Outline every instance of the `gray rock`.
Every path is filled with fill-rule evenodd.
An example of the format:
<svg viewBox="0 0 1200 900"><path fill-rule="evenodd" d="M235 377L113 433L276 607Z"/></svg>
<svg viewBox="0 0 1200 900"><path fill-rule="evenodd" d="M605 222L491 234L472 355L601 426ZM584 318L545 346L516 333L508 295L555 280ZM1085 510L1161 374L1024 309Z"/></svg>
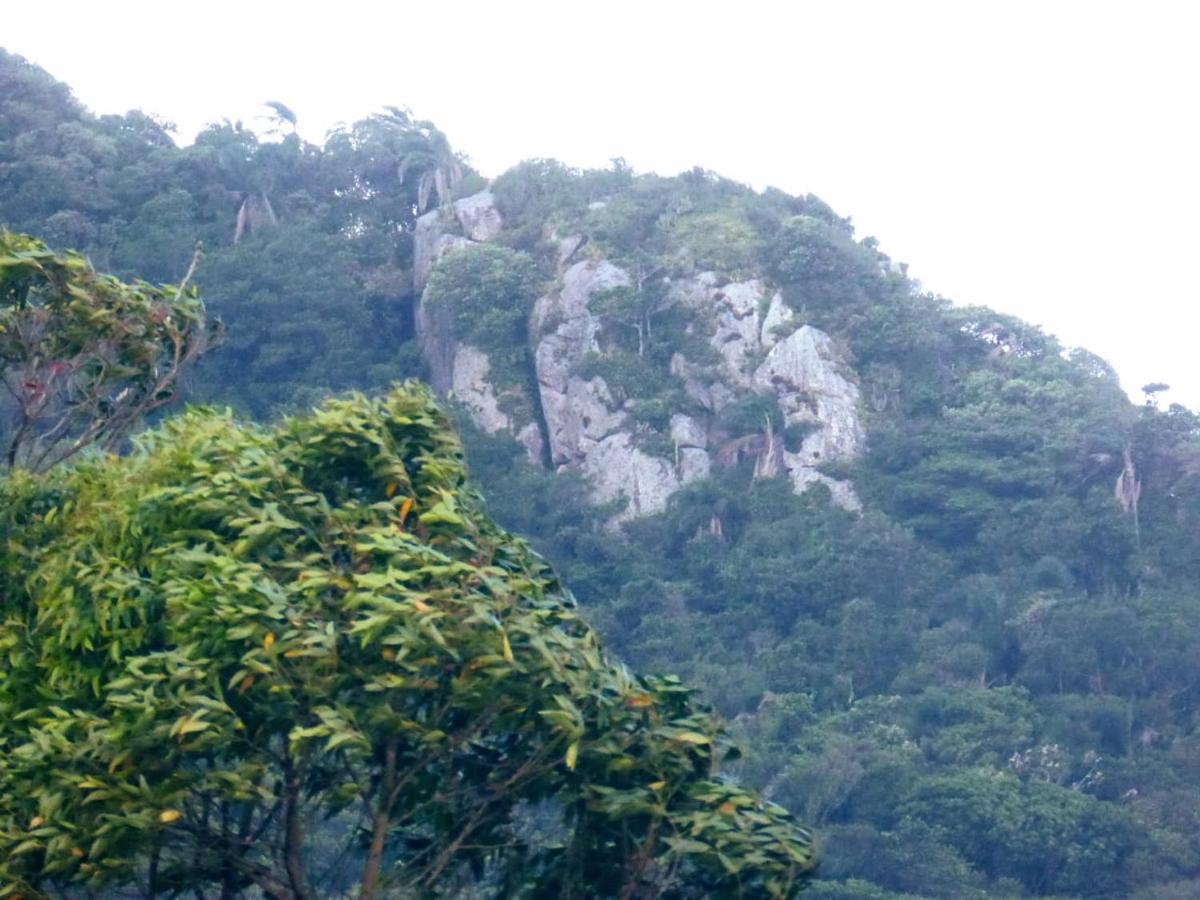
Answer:
<svg viewBox="0 0 1200 900"><path fill-rule="evenodd" d="M783 453L784 465L798 493L817 480L830 486L835 501L849 509L862 508L850 484L834 481L816 470L823 463L854 459L863 449L865 438L858 411L859 388L842 373L846 365L838 358L829 335L811 326L803 326L775 345L753 375L756 389L775 393L787 424L806 426L811 429L796 453Z"/></svg>
<svg viewBox="0 0 1200 900"><path fill-rule="evenodd" d="M789 469L789 475L795 493L801 494L816 484L823 484L830 490L832 502L843 509L857 513L862 511L863 505L852 485L846 481L834 479L810 467L799 465Z"/></svg>
<svg viewBox="0 0 1200 900"><path fill-rule="evenodd" d="M748 370L760 345L761 324L758 309L763 297L763 288L758 280L726 284L716 294L716 330L711 339L711 344L724 358L724 374L729 381L741 387L749 387L750 379Z"/></svg>
<svg viewBox="0 0 1200 900"><path fill-rule="evenodd" d="M503 429L511 429L512 423L510 417L500 409L493 386L488 379L490 360L484 352L471 345L459 344L452 364L451 387L454 397L467 407L474 422L485 432L492 434Z"/></svg>
<svg viewBox="0 0 1200 900"><path fill-rule="evenodd" d="M557 267L561 273L574 259L579 250L586 244L588 239L586 235L577 234L562 238L557 241Z"/></svg>
<svg viewBox="0 0 1200 900"><path fill-rule="evenodd" d="M793 328L795 323L795 315L784 301L781 293L777 292L772 296L768 310L763 318L761 327L760 340L762 347L769 350L779 341L779 332Z"/></svg>
<svg viewBox="0 0 1200 900"><path fill-rule="evenodd" d="M693 447L682 447L679 451L679 461L677 467L680 483L685 484L708 477L711 472L712 461L708 452L704 449Z"/></svg>
<svg viewBox="0 0 1200 900"><path fill-rule="evenodd" d="M693 363L681 354L675 352L672 356L669 366L669 371L683 382L685 394L692 400L705 409L712 411L718 410L733 397L733 392L720 382L714 380L713 374L704 368Z"/></svg>
<svg viewBox="0 0 1200 900"><path fill-rule="evenodd" d="M612 434L625 424L627 417L617 406L602 378L584 379L577 374L578 366L589 353L598 351L599 320L588 311L588 301L596 292L629 283L628 274L608 262L585 261L574 264L563 275L561 289L538 300L533 313L533 334L540 335L535 350L535 366L552 463L557 466L581 463L600 441Z"/></svg>
<svg viewBox="0 0 1200 900"><path fill-rule="evenodd" d="M693 417L681 414L673 414L670 419L670 433L673 441L680 447L706 448L707 444L707 435L704 426Z"/></svg>
<svg viewBox="0 0 1200 900"><path fill-rule="evenodd" d="M493 240L501 231L503 224L501 215L495 204L495 199L490 190L486 189L482 191L454 202L453 206L455 215L466 237L472 241L483 242Z"/></svg>
<svg viewBox="0 0 1200 900"><path fill-rule="evenodd" d="M525 448L527 456L531 463L538 466L543 466L544 442L539 427L534 423L530 422L525 424L518 432L516 436L517 440Z"/></svg>
<svg viewBox="0 0 1200 900"><path fill-rule="evenodd" d="M688 308L707 314L713 308L713 298L719 282L718 276L714 272L706 271L674 283L671 289L676 302Z"/></svg>
<svg viewBox="0 0 1200 900"><path fill-rule="evenodd" d="M602 504L623 497L627 499L627 506L611 520L615 524L659 512L665 508L668 499L680 486L680 480L670 462L662 458L650 456L634 446L630 435L624 431L606 438L592 448L583 461L581 469L591 486L593 499Z"/></svg>
<svg viewBox="0 0 1200 900"><path fill-rule="evenodd" d="M853 458L861 451L864 437L858 413L859 391L857 385L843 375L844 364L839 360L828 335L812 326L803 326L773 347L754 374L754 384L761 390L770 390L776 393L788 424L805 424L819 426L805 441L804 449L810 452L810 463Z"/></svg>
<svg viewBox="0 0 1200 900"><path fill-rule="evenodd" d="M451 211L463 235L448 233L454 221L449 219L451 210L435 209L418 217L414 233L414 252L413 275L415 289L419 291L423 289L436 262L452 249L494 239L502 229L502 219L494 204L494 197L488 189L454 202Z"/></svg>
<svg viewBox="0 0 1200 900"><path fill-rule="evenodd" d="M527 422L518 430L512 416L500 404L505 399L522 401L519 388L509 388L498 392L489 377L491 365L488 355L473 345L457 344L449 374L449 386L446 390L467 409L474 423L486 433L493 434L503 430L514 434L517 441L523 446L530 461L540 467L543 462L543 439L537 423Z"/></svg>
<svg viewBox="0 0 1200 900"><path fill-rule="evenodd" d="M452 389L454 364L457 347L452 328L444 315L430 309L423 300L418 300L414 315L417 340L430 373L430 383L438 393L444 394Z"/></svg>
<svg viewBox="0 0 1200 900"><path fill-rule="evenodd" d="M462 236L446 233L445 213L441 210L433 210L417 218L414 234L414 253L413 272L414 286L417 291L423 290L434 264L452 249L472 244L470 240Z"/></svg>

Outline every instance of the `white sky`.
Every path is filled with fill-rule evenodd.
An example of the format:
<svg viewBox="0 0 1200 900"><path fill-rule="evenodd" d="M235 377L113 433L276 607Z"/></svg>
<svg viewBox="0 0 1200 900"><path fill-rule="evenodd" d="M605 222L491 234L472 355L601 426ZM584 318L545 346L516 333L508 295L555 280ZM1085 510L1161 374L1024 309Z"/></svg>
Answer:
<svg viewBox="0 0 1200 900"><path fill-rule="evenodd" d="M1131 393L1150 380L1173 385L1169 398L1200 409L1200 371L1194 366L1200 202L1200 3L1181 2L848 2L609 0L605 2L416 2L312 4L215 0L203 2L43 2L6 4L0 20L0 45L47 68L98 113L141 108L177 122L185 140L209 121L239 117L252 125L266 100L282 100L298 113L302 134L318 142L329 127L394 103L435 121L486 175L495 175L521 159L546 155L578 166L599 166L620 155L638 170L670 174L699 165L740 181L821 196L931 289L962 303L986 304L1042 325L1070 345L1083 345L1114 362Z"/></svg>

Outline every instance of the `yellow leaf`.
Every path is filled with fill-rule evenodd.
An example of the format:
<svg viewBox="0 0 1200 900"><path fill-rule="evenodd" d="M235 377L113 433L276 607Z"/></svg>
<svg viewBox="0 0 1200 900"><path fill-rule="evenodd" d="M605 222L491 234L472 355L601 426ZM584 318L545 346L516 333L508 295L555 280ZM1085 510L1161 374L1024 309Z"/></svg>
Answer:
<svg viewBox="0 0 1200 900"><path fill-rule="evenodd" d="M565 762L568 769L574 771L576 765L579 749L579 742L574 742L567 749L565 757Z"/></svg>
<svg viewBox="0 0 1200 900"><path fill-rule="evenodd" d="M79 847L75 847L70 850L72 856L77 859L83 858L85 856L85 852Z"/></svg>
<svg viewBox="0 0 1200 900"><path fill-rule="evenodd" d="M653 706L653 700L649 694L644 693L629 697L625 702L626 707L636 709L641 709Z"/></svg>
<svg viewBox="0 0 1200 900"><path fill-rule="evenodd" d="M241 681L239 687L239 694L243 694L253 685L255 680L252 675L246 675Z"/></svg>
<svg viewBox="0 0 1200 900"><path fill-rule="evenodd" d="M674 736L674 740L696 745L701 745L711 743L711 739L707 736L697 732L682 732Z"/></svg>
<svg viewBox="0 0 1200 900"><path fill-rule="evenodd" d="M666 780L661 780L649 784L648 786L651 790L658 791L663 789L666 785Z"/></svg>
<svg viewBox="0 0 1200 900"><path fill-rule="evenodd" d="M187 734L203 731L210 727L210 723L200 718L196 714L182 721L175 726L175 730L181 743Z"/></svg>
<svg viewBox="0 0 1200 900"><path fill-rule="evenodd" d="M432 611L432 607L427 604L419 598L416 598L411 601L413 606L418 612L425 613Z"/></svg>
<svg viewBox="0 0 1200 900"><path fill-rule="evenodd" d="M398 484L394 482L388 482L385 487L385 492L386 496L390 499L396 492L398 488Z"/></svg>
<svg viewBox="0 0 1200 900"><path fill-rule="evenodd" d="M411 497L405 499L401 505L399 512L399 517L402 524L404 523L413 506L413 498Z"/></svg>
<svg viewBox="0 0 1200 900"><path fill-rule="evenodd" d="M45 823L45 819L41 816L37 816L30 821L28 826L30 830L35 829L41 827Z"/></svg>
<svg viewBox="0 0 1200 900"><path fill-rule="evenodd" d="M508 638L506 634L502 633L502 650L504 658L507 662L511 663L515 662L513 652Z"/></svg>
<svg viewBox="0 0 1200 900"><path fill-rule="evenodd" d="M297 649L293 649L287 651L283 654L285 658L296 658L302 656L304 651Z"/></svg>
<svg viewBox="0 0 1200 900"><path fill-rule="evenodd" d="M719 806L717 810L718 813L724 816L732 816L735 812L735 807L732 803L727 801Z"/></svg>
<svg viewBox="0 0 1200 900"><path fill-rule="evenodd" d="M390 662L395 660L396 656L395 651L389 648L382 651L382 658L386 661Z"/></svg>
<svg viewBox="0 0 1200 900"><path fill-rule="evenodd" d="M171 824L182 818L182 813L177 810L164 810L159 817L159 821L164 824Z"/></svg>
<svg viewBox="0 0 1200 900"><path fill-rule="evenodd" d="M264 649L269 651L275 642L275 637L272 632L268 632L265 636L263 641Z"/></svg>

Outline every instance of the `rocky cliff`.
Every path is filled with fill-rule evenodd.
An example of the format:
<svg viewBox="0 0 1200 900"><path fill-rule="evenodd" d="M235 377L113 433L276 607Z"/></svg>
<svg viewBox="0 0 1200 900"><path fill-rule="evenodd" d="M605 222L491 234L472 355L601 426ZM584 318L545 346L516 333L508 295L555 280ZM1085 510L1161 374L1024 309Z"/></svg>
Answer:
<svg viewBox="0 0 1200 900"><path fill-rule="evenodd" d="M526 383L501 383L490 376L494 366L488 352L458 333L448 312L420 297L416 309L416 327L433 386L461 403L484 432L508 431L524 445L532 462L580 471L588 480L595 502L625 504L613 515L616 522L662 511L673 491L719 467L751 462L760 477L786 475L797 493L824 484L837 504L855 511L861 506L851 484L826 474L823 467L852 460L865 448L859 389L844 352L828 334L807 323L761 275L741 272L738 277L712 269L679 272L680 266L649 264L652 276L612 258L584 232L561 237L547 224L543 237L552 274L530 309L527 322ZM505 224L491 191L483 191L420 217L415 230L414 277L420 292L439 265L478 246L505 241ZM681 336L660 378L622 378L620 370L645 368L645 335L667 317ZM765 410L747 427L747 410ZM637 348L621 336L637 331ZM533 415L515 415L517 408L533 409Z"/></svg>

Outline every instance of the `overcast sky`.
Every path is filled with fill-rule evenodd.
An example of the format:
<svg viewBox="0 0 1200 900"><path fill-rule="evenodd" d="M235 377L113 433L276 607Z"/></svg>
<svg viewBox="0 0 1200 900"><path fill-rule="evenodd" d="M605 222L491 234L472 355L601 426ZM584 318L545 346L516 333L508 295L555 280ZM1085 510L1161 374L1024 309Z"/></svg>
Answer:
<svg viewBox="0 0 1200 900"><path fill-rule="evenodd" d="M620 155L638 170L670 174L699 165L755 186L818 194L928 287L960 303L986 304L1040 324L1070 345L1085 346L1113 362L1133 396L1146 381L1170 382L1172 399L1200 409L1200 367L1195 366L1200 228L1200 4L1181 2L776 2L460 2L318 3L207 0L203 4L45 1L6 4L0 24L0 44L47 68L98 113L140 108L176 122L185 141L206 123L227 117L253 124L264 100L282 100L299 114L301 133L318 142L328 128L393 103L435 121L484 174L495 175L525 157L553 157L577 166L599 166Z"/></svg>

